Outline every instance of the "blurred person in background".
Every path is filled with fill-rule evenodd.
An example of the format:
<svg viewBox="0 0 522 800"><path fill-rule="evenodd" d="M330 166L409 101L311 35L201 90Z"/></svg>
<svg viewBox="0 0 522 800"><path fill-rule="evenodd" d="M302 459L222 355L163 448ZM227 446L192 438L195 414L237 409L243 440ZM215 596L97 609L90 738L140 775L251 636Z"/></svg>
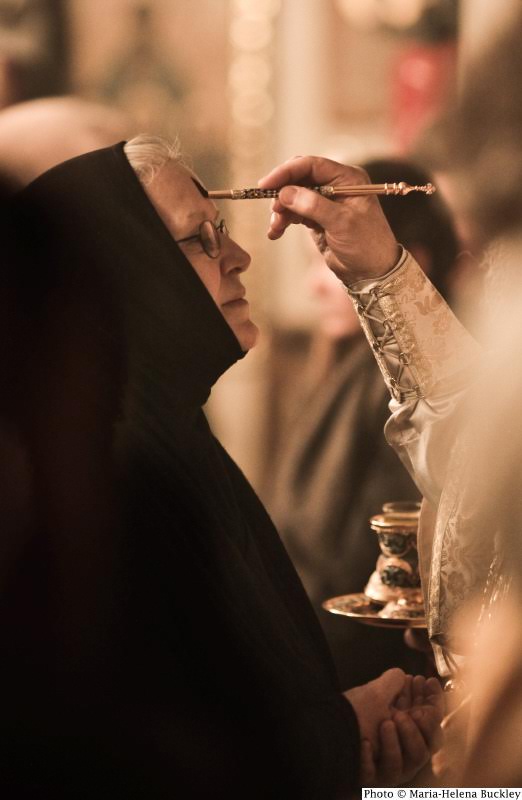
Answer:
<svg viewBox="0 0 522 800"><path fill-rule="evenodd" d="M61 96L36 99L16 104L0 110L0 176L8 187L14 190L20 189L50 168L68 159L127 138L132 134L133 122L126 114L111 107L75 96Z"/></svg>
<svg viewBox="0 0 522 800"><path fill-rule="evenodd" d="M370 530L369 520L388 501L420 500L420 494L408 473L382 434L388 414L389 395L365 338L351 300L342 282L330 271L316 250L309 279L311 291L316 295L320 327L311 348L310 367L315 379L312 390L299 413L294 416L293 426L275 468L271 461L273 491L267 504L315 609L332 650L342 684L350 687L374 678L390 667L399 666L408 671L420 672L433 669L424 657L404 645L402 631L370 628L344 617L325 612L320 603L331 597L363 591L380 553L376 535ZM379 199L396 238L414 255L443 296L447 297L452 268L459 248L450 215L439 195L411 194L403 198L383 197ZM412 185L429 183L430 175L407 161L389 158L370 161L364 165L373 183L406 181Z"/></svg>
<svg viewBox="0 0 522 800"><path fill-rule="evenodd" d="M520 537L522 514L520 478L522 471L522 371L520 367L522 288L522 120L520 96L522 81L522 13L515 3L508 23L469 65L461 99L430 154L435 168L443 167L451 178L457 201L479 251L485 250L486 275L484 297L477 319L485 352L459 323L409 254L402 251L384 224L372 197L329 203L301 186L325 183L359 183L364 176L360 171L315 158L296 159L277 168L259 183L266 188L286 186L275 205L268 236L278 238L290 223L307 223L331 268L341 277L361 311L360 318L392 396L385 433L411 471L424 497L419 546L429 633L440 675L451 677L456 687L454 712L446 725L450 739L440 766L452 786L520 786L522 757L520 730L522 718L522 567Z"/></svg>
<svg viewBox="0 0 522 800"><path fill-rule="evenodd" d="M213 436L201 408L217 378L255 344L257 334L241 280L251 257L232 239L198 179L182 165L176 148L153 137L141 137L70 160L44 173L13 200L13 234L18 234L19 262L6 262L16 310L23 321L9 418L16 423L24 459L22 502L13 505L14 537L2 539L0 631L5 653L1 663L0 781L8 797L233 797L348 798L361 782L403 782L426 762L440 721L440 688L436 682L408 678L398 669L343 695L319 624L267 513L237 466Z"/></svg>

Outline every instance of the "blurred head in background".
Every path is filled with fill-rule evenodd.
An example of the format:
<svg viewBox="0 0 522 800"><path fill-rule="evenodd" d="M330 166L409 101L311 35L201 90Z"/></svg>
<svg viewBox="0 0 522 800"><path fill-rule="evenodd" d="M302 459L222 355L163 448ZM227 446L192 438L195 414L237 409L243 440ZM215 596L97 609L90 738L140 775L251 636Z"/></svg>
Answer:
<svg viewBox="0 0 522 800"><path fill-rule="evenodd" d="M0 111L0 177L15 190L22 188L48 169L68 159L96 149L111 145L132 135L133 123L125 114L113 108L72 96L63 96L38 99L16 104Z"/></svg>
<svg viewBox="0 0 522 800"><path fill-rule="evenodd" d="M521 96L522 74L522 10L519 3L514 3L508 23L495 33L467 65L463 73L462 89L456 104L432 131L423 148L432 168L446 172L454 198L455 206L469 227L476 247L482 247L493 239L519 230L522 218L522 109Z"/></svg>
<svg viewBox="0 0 522 800"><path fill-rule="evenodd" d="M449 292L450 274L458 253L457 237L450 213L439 193L429 196L419 193L412 193L404 197L385 196L379 197L384 212L397 239L414 257L430 278L441 294L447 299ZM317 300L320 329L323 334L334 340L357 334L360 330L360 324L352 303L342 283L325 264L323 258L314 248L309 279L310 290ZM430 175L408 161L394 158L382 158L368 161L362 165L368 173L372 183L396 182L405 181L410 184L424 184L432 180Z"/></svg>

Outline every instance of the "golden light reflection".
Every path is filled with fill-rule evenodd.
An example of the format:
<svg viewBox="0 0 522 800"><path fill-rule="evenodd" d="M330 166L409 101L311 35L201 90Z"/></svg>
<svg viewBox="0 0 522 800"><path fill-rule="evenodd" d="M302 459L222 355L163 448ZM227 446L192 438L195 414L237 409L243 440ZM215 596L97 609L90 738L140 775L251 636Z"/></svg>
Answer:
<svg viewBox="0 0 522 800"><path fill-rule="evenodd" d="M275 16L279 13L281 5L281 0L258 0L254 3L250 0L234 0L234 5L238 13L242 13L246 16L267 18Z"/></svg>
<svg viewBox="0 0 522 800"><path fill-rule="evenodd" d="M355 27L366 30L371 30L383 24L398 28L407 28L415 24L419 19L427 3L426 0L336 0L339 10L349 23Z"/></svg>
<svg viewBox="0 0 522 800"><path fill-rule="evenodd" d="M238 55L230 65L228 79L229 84L234 90L241 91L245 89L253 89L257 90L266 88L272 76L272 71L271 64L262 55L247 53L238 54Z"/></svg>
<svg viewBox="0 0 522 800"><path fill-rule="evenodd" d="M230 30L230 38L235 47L241 50L260 50L268 46L272 37L271 23L270 19L244 17L233 20Z"/></svg>
<svg viewBox="0 0 522 800"><path fill-rule="evenodd" d="M232 115L233 119L248 127L253 127L257 128L267 124L273 115L274 107L272 99L267 92L263 91L255 93L242 94L234 98L232 105Z"/></svg>

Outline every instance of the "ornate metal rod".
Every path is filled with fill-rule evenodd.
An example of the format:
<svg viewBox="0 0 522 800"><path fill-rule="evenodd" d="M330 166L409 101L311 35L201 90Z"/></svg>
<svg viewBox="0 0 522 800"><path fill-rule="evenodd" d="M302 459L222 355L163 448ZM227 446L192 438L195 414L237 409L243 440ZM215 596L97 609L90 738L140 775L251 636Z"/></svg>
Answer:
<svg viewBox="0 0 522 800"><path fill-rule="evenodd" d="M326 197L349 196L361 196L374 194L381 195L404 196L412 192L421 192L427 195L432 195L437 189L430 183L423 185L410 185L404 182L393 183L350 185L333 186L331 185L308 187ZM278 196L279 189L244 188L246 189L208 190L208 198L215 199L247 200L254 199L270 199Z"/></svg>

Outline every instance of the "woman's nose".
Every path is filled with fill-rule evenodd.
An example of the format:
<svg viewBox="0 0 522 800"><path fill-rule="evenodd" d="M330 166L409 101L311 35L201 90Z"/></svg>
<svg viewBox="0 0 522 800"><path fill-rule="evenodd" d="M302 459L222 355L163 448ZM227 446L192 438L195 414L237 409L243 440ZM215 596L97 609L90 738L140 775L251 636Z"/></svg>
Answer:
<svg viewBox="0 0 522 800"><path fill-rule="evenodd" d="M251 255L246 251L234 240L227 236L223 237L222 246L221 263L222 269L226 272L236 271L243 272L247 270L251 262Z"/></svg>

